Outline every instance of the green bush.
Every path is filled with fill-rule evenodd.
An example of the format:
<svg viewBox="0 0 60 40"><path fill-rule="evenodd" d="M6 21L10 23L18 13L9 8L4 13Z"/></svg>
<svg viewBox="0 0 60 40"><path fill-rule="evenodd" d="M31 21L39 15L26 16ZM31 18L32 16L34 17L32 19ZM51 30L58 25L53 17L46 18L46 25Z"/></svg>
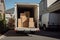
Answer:
<svg viewBox="0 0 60 40"><path fill-rule="evenodd" d="M0 33L4 33L9 29L6 27L6 23L5 20L0 20Z"/></svg>

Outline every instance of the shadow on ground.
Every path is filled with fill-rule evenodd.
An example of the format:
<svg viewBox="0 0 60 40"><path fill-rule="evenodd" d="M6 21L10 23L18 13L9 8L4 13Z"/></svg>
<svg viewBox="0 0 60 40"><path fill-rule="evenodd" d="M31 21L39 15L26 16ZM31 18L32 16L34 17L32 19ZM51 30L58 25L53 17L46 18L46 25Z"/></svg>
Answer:
<svg viewBox="0 0 60 40"><path fill-rule="evenodd" d="M46 31L41 31L34 34L35 35L42 36L49 37L53 38L60 39L60 32L56 32Z"/></svg>
<svg viewBox="0 0 60 40"><path fill-rule="evenodd" d="M9 36L15 36L13 37L20 36L29 36L29 35L25 33L20 33L22 34L18 33L15 33L17 32L10 30L12 31L8 31L7 33L3 34L8 37Z"/></svg>
<svg viewBox="0 0 60 40"><path fill-rule="evenodd" d="M48 37L59 39L60 39L60 32L57 33L57 32L45 31L40 30L42 31L38 32L37 32L34 34L33 35L43 36ZM11 30L4 34L5 36L9 37L12 36L10 37L14 36L13 37L19 36L20 37L21 36L22 37L26 36L24 37L32 37L30 35L25 33L21 34L19 33L18 35L15 31Z"/></svg>

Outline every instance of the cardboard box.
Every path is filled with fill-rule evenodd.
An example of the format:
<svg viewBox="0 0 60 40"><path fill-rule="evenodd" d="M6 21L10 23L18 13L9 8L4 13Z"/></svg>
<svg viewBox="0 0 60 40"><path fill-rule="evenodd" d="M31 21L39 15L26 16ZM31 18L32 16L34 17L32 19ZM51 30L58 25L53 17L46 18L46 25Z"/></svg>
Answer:
<svg viewBox="0 0 60 40"><path fill-rule="evenodd" d="M34 22L29 22L29 28L34 28L35 26L34 27Z"/></svg>
<svg viewBox="0 0 60 40"><path fill-rule="evenodd" d="M29 25L29 23L28 18L24 23L23 21L23 26L26 27L30 26Z"/></svg>
<svg viewBox="0 0 60 40"><path fill-rule="evenodd" d="M23 13L21 13L20 17L23 23L24 22L27 20L27 19L26 15Z"/></svg>
<svg viewBox="0 0 60 40"><path fill-rule="evenodd" d="M25 16L25 13L20 13L20 16Z"/></svg>
<svg viewBox="0 0 60 40"><path fill-rule="evenodd" d="M18 19L18 27L21 28L23 24L22 23L21 19Z"/></svg>
<svg viewBox="0 0 60 40"><path fill-rule="evenodd" d="M24 12L27 18L31 17L30 16L30 11L26 11Z"/></svg>
<svg viewBox="0 0 60 40"><path fill-rule="evenodd" d="M29 22L34 22L33 18L29 18Z"/></svg>
<svg viewBox="0 0 60 40"><path fill-rule="evenodd" d="M34 28L35 26L34 27L34 22L33 18L29 18L29 28Z"/></svg>
<svg viewBox="0 0 60 40"><path fill-rule="evenodd" d="M25 13L20 13L20 17L22 22L23 27L28 27L29 23Z"/></svg>

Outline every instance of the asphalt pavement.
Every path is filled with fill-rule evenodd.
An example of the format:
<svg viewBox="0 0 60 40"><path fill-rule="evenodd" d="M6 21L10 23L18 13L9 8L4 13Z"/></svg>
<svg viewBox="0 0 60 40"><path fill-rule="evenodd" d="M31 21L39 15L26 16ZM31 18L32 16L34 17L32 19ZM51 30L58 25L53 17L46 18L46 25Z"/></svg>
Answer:
<svg viewBox="0 0 60 40"><path fill-rule="evenodd" d="M60 34L58 33L51 32L41 31L34 34L18 34L14 31L12 30L10 30L4 34L1 38L0 40L60 40L60 36L59 38ZM53 35L53 36L52 37L52 35ZM56 38L56 36L57 36L57 37Z"/></svg>

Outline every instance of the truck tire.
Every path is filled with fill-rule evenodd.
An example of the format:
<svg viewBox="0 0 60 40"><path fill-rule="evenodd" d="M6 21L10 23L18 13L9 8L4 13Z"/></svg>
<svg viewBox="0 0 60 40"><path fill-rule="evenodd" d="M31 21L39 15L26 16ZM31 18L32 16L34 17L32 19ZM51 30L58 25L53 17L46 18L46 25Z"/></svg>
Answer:
<svg viewBox="0 0 60 40"><path fill-rule="evenodd" d="M46 26L47 25L43 24L43 30L46 31Z"/></svg>
<svg viewBox="0 0 60 40"><path fill-rule="evenodd" d="M43 30L46 31L46 27L43 27Z"/></svg>

